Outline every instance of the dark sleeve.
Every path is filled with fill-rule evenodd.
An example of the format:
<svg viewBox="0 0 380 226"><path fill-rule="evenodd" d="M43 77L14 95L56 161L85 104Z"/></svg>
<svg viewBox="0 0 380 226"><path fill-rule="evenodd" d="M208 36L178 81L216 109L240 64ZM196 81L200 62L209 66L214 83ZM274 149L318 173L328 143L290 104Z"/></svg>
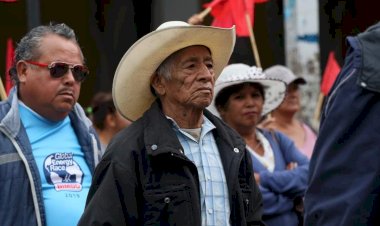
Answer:
<svg viewBox="0 0 380 226"><path fill-rule="evenodd" d="M372 59L378 62L370 65L362 56L363 51L379 55L374 47L364 46L355 39L348 39L351 46L348 51L345 63L329 95L323 110L319 136L316 143L310 165L309 184L305 197L305 225L323 225L330 226L343 225L347 226L358 225L379 225L380 219L380 198L379 194L380 188L380 156L379 151L380 125L379 121L380 103L380 94L366 89L359 84L358 79L367 67L376 65L377 69L373 68L372 75L380 78L379 57ZM380 37L378 30L377 37L370 37L373 42L377 43Z"/></svg>
<svg viewBox="0 0 380 226"><path fill-rule="evenodd" d="M258 186L254 178L254 173L251 159L247 151L244 158L246 175L249 183L249 187L253 189L252 190L250 200L251 205L250 206L250 210L246 219L247 221L247 225L254 226L265 226L265 225L262 219L263 208L263 204L262 195Z"/></svg>
<svg viewBox="0 0 380 226"><path fill-rule="evenodd" d="M253 181L252 184L253 188L252 199L250 200L254 200L253 205L253 212L251 215L247 217L247 225L258 226L265 226L265 225L262 219L263 208L262 195L257 184L256 183L254 179L251 180Z"/></svg>
<svg viewBox="0 0 380 226"><path fill-rule="evenodd" d="M295 162L299 166L292 170L277 170L273 172L266 171L260 172L260 182L263 187L267 188L275 194L279 194L287 196L290 198L294 198L298 196L303 195L307 187L308 181L308 176L309 162L308 158L299 151L291 140L283 134L279 132L275 132L275 136L277 137L277 141L278 145L286 163ZM271 143L273 141L268 139ZM271 145L274 147L276 145Z"/></svg>
<svg viewBox="0 0 380 226"><path fill-rule="evenodd" d="M263 187L262 186L260 190L262 195L262 196L265 203L265 208L263 208L263 213L266 215L275 215L279 213L290 212L293 208L293 198L290 198L282 194L279 194L270 190L270 189Z"/></svg>
<svg viewBox="0 0 380 226"><path fill-rule="evenodd" d="M79 222L78 226L113 225L137 225L139 217L138 217L136 192L137 186L133 175L130 170L122 167L119 164L104 160L100 162L95 171L92 183L87 199L85 210Z"/></svg>

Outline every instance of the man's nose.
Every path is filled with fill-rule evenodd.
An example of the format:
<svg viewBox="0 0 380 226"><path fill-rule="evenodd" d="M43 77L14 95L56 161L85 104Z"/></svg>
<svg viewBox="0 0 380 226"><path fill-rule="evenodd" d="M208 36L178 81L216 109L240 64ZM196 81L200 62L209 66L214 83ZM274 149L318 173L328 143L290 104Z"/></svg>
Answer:
<svg viewBox="0 0 380 226"><path fill-rule="evenodd" d="M63 78L66 84L67 83L74 83L76 81L73 73L71 69L68 69L64 76L63 77Z"/></svg>
<svg viewBox="0 0 380 226"><path fill-rule="evenodd" d="M207 65L203 65L200 71L200 79L202 80L209 81L213 80L215 75L213 69L210 69Z"/></svg>

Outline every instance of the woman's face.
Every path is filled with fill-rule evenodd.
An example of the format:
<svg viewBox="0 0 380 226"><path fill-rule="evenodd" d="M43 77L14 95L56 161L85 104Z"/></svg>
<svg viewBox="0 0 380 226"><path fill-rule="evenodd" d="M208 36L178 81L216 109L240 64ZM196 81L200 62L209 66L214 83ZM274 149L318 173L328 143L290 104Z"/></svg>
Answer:
<svg viewBox="0 0 380 226"><path fill-rule="evenodd" d="M300 109L301 111L301 103L300 94L299 85L295 83L288 84L286 96L284 100L277 110L279 111L286 112L297 113Z"/></svg>
<svg viewBox="0 0 380 226"><path fill-rule="evenodd" d="M237 131L241 128L249 128L254 127L258 124L261 117L264 102L264 98L259 89L251 84L247 83L240 89L236 92L230 95L224 107L219 107L218 109L220 114L224 121Z"/></svg>

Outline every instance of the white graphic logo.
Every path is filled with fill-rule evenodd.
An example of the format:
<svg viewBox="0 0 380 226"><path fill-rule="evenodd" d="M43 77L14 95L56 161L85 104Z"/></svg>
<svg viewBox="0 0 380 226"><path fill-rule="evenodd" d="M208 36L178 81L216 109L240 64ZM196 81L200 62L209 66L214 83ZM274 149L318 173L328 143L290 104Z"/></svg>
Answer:
<svg viewBox="0 0 380 226"><path fill-rule="evenodd" d="M81 191L82 188L83 172L77 162L73 158L73 153L55 153L48 156L44 161L44 172L46 179L49 184L53 184L55 186L55 190L60 191Z"/></svg>

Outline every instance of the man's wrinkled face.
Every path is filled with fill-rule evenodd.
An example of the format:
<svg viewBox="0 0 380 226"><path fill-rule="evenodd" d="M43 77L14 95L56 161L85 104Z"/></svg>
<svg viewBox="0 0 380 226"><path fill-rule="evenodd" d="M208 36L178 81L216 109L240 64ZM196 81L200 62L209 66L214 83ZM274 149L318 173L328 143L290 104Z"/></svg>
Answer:
<svg viewBox="0 0 380 226"><path fill-rule="evenodd" d="M156 90L161 97L162 104L177 105L187 108L203 109L212 103L215 76L213 66L213 61L209 49L204 46L190 46L177 52L170 68L171 78L167 79L160 76L159 81L156 86Z"/></svg>

